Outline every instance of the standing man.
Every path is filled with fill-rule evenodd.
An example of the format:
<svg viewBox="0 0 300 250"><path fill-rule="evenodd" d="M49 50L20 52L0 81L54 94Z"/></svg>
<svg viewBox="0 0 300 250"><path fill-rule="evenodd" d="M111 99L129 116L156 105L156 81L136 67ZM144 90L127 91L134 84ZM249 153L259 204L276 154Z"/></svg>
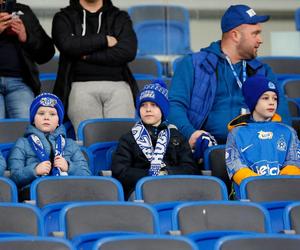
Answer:
<svg viewBox="0 0 300 250"><path fill-rule="evenodd" d="M29 108L33 100L35 95L39 94L41 84L39 80L38 70L36 63L41 64L45 63L51 59L55 53L54 46L51 39L43 29L34 13L32 11L29 6L17 3L14 1L6 1L0 0L0 87L0 118L28 118Z"/></svg>
<svg viewBox="0 0 300 250"><path fill-rule="evenodd" d="M194 149L196 144L198 146L202 133L207 132L214 136L219 144L225 144L228 132L227 125L233 118L240 114L247 112L247 110L241 90L244 81L251 75L260 74L265 76L270 80L274 82L276 79L269 66L260 62L256 58L258 49L263 42L261 35L262 30L261 23L266 22L270 16L258 16L253 9L245 5L233 5L228 8L224 14L221 21L222 37L221 41L213 42L209 47L202 49L198 52L185 57L179 62L174 75L169 93L170 107L169 121L177 126L180 131L189 141L190 146Z"/></svg>
<svg viewBox="0 0 300 250"><path fill-rule="evenodd" d="M60 97L68 111L68 115L76 131L80 122L84 120L93 118L134 117L135 112L133 96L137 90L137 86L127 65L128 62L132 61L135 57L137 49L137 41L130 17L126 12L121 11L112 4L111 0L70 0L70 5L56 14L53 20L52 35L55 44L60 52L60 59L57 80L54 89L54 93Z"/></svg>

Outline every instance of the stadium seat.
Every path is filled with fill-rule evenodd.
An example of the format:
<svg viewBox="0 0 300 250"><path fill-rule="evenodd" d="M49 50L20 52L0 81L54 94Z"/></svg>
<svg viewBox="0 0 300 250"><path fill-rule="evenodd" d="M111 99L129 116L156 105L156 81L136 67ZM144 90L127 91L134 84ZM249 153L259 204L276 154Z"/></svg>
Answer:
<svg viewBox="0 0 300 250"><path fill-rule="evenodd" d="M108 150L112 147L116 146L120 137L124 134L131 130L136 121L135 119L127 118L113 118L109 119L91 119L81 122L78 128L78 136L79 144L86 148L90 153L89 155L92 156L90 168L92 173L95 175L98 175L100 170L109 170L110 166L109 167L106 161L106 154Z"/></svg>
<svg viewBox="0 0 300 250"><path fill-rule="evenodd" d="M300 234L300 202L295 202L290 204L285 208L285 209L283 213L284 227L285 230L294 230L292 231L296 234Z"/></svg>
<svg viewBox="0 0 300 250"><path fill-rule="evenodd" d="M226 235L239 234L239 232L248 232L267 233L271 232L270 218L267 211L261 206L255 203L234 201L208 201L204 202L193 202L181 204L174 208L172 218L172 226L173 224L172 232L176 232L192 239L197 242L199 249L213 249L213 246L216 240ZM199 246L204 247L206 248L200 248Z"/></svg>
<svg viewBox="0 0 300 250"><path fill-rule="evenodd" d="M300 8L299 8L295 10L295 26L297 31L300 31Z"/></svg>
<svg viewBox="0 0 300 250"><path fill-rule="evenodd" d="M50 75L44 76L41 78L40 77L41 87L41 91L39 92L44 93L52 93L53 91L54 86L56 78L56 75L52 74L54 75Z"/></svg>
<svg viewBox="0 0 300 250"><path fill-rule="evenodd" d="M203 157L204 163L204 169L205 171L209 171L211 175L217 177L222 180L225 184L229 194L231 191L232 184L231 182L228 175L226 167L225 156L225 146L227 145L216 145L218 146L214 146L207 148L207 149L204 153L204 159Z"/></svg>
<svg viewBox="0 0 300 250"><path fill-rule="evenodd" d="M15 183L9 179L4 177L0 177L0 205L2 201L3 202L18 202L18 193L17 188Z"/></svg>
<svg viewBox="0 0 300 250"><path fill-rule="evenodd" d="M27 204L19 203L0 203L0 237L15 236L23 236L27 235L36 236L43 236L44 234L42 218L40 211L35 207L31 205Z"/></svg>
<svg viewBox="0 0 300 250"><path fill-rule="evenodd" d="M226 188L223 182L217 178L209 176L183 175L171 175L167 176L145 177L139 180L136 186L135 193L135 200L143 200L144 202L153 204L159 215L160 227L162 233L165 233L171 230L171 220L173 208L186 201L222 200L227 200L228 196Z"/></svg>
<svg viewBox="0 0 300 250"><path fill-rule="evenodd" d="M128 12L131 17L138 40L138 55L172 55L185 54L191 52L190 45L189 13L184 7L171 5L139 5L135 6L128 7Z"/></svg>
<svg viewBox="0 0 300 250"><path fill-rule="evenodd" d="M86 249L85 243L89 245L93 242L105 236L116 235L140 233L152 234L159 233L158 215L152 207L144 204L129 202L87 202L83 203L76 203L64 207L61 212L60 219L61 232L64 232L66 238L71 239L75 246L79 249Z"/></svg>
<svg viewBox="0 0 300 250"><path fill-rule="evenodd" d="M30 191L31 200L34 201L37 206L42 209L46 235L52 234L50 233L59 230L59 212L65 205L71 202L88 201L124 201L124 196L122 186L118 181L112 178L96 176L89 176L81 177L77 176L57 177L52 176L50 177L38 178L31 184Z"/></svg>
<svg viewBox="0 0 300 250"><path fill-rule="evenodd" d="M267 64L270 66L280 82L285 80L289 78L299 78L300 76L300 57L282 56L266 56L264 57L259 57L258 59L262 62Z"/></svg>
<svg viewBox="0 0 300 250"><path fill-rule="evenodd" d="M154 57L146 56L143 57L139 56L141 57L136 57L135 60L129 63L129 67L134 76L136 80L143 79L151 79L162 78L162 73L163 71L161 63L156 59Z"/></svg>
<svg viewBox="0 0 300 250"><path fill-rule="evenodd" d="M102 239L95 244L95 250L115 250L119 249L126 250L154 250L152 249L159 250L168 250L166 249L175 250L198 250L197 246L191 241L183 237L176 236L158 235L132 235L130 236L117 236L106 239Z"/></svg>
<svg viewBox="0 0 300 250"><path fill-rule="evenodd" d="M246 250L283 250L281 249L288 250L295 250L299 249L300 241L300 237L288 235L270 234L259 234L255 235L238 235L225 237L220 239L216 244L215 250L235 250L239 249Z"/></svg>
<svg viewBox="0 0 300 250"><path fill-rule="evenodd" d="M67 240L50 237L26 236L22 237L18 237L0 238L0 249L3 250L11 250L15 249L20 250L75 250L71 243Z"/></svg>
<svg viewBox="0 0 300 250"><path fill-rule="evenodd" d="M39 69L40 77L41 80L50 77L56 77L57 72L58 68L58 64L59 58L58 56L54 56L51 60L44 64L39 65Z"/></svg>
<svg viewBox="0 0 300 250"><path fill-rule="evenodd" d="M258 176L256 177L250 177L246 179L241 183L240 187L240 191L241 199L249 200L252 202L258 202L266 208L270 213L273 232L278 232L283 230L283 212L286 206L291 203L295 201L300 200L300 176Z"/></svg>
<svg viewBox="0 0 300 250"><path fill-rule="evenodd" d="M1 130L0 137L0 150L6 159L8 155L11 148L14 144L16 140L24 135L26 129L29 124L29 120L27 119L23 119L19 118L21 119L0 119L0 132Z"/></svg>
<svg viewBox="0 0 300 250"><path fill-rule="evenodd" d="M137 200L142 200L147 203L156 203L174 201L189 201L212 200L227 200L227 191L224 183L217 178L209 176L185 175L170 175L166 176L145 177L140 179L136 185L135 194Z"/></svg>

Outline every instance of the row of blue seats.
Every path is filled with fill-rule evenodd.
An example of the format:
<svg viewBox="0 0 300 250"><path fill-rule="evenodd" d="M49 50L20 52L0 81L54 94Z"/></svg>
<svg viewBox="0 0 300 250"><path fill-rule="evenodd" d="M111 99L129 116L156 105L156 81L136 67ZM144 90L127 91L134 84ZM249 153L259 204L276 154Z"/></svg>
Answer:
<svg viewBox="0 0 300 250"><path fill-rule="evenodd" d="M70 240L79 249L89 249L98 240L107 237L118 235L143 234L164 234L168 232L161 232L158 212L151 205L134 202L106 202L74 202L63 206L59 212L58 221L58 225L53 226L53 218L49 217L45 217L45 210L40 211L39 209L31 205L19 203L0 203L1 218L0 237L4 236L8 237L23 235L45 236L49 235L58 236ZM225 236L242 234L243 233L262 233L273 234L271 227L270 218L266 210L261 206L255 203L235 201L207 201L205 202L183 202L174 208L172 214L172 230L168 233L176 235L181 235L192 239L200 249L212 249L216 241ZM287 207L284 215L285 229L290 231L294 229L294 233L299 234L299 221L300 202L296 202ZM50 220L52 220L52 227L46 227Z"/></svg>

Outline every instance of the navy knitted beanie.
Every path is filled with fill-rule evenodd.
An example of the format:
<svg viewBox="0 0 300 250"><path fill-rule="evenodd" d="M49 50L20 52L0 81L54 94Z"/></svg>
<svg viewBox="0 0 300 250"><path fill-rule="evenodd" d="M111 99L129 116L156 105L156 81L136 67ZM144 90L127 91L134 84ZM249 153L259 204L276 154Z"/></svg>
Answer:
<svg viewBox="0 0 300 250"><path fill-rule="evenodd" d="M279 101L279 95L278 90L275 83L272 82L268 80L265 76L261 75L255 75L251 77L250 77L243 83L242 90L243 95L246 103L251 113L253 112L255 108L259 98L267 91L272 91L276 93L277 95L277 105Z"/></svg>
<svg viewBox="0 0 300 250"><path fill-rule="evenodd" d="M145 85L143 89L137 97L136 102L137 112L140 117L140 107L143 102L147 102L147 101L155 103L160 109L162 113L162 118L164 121L167 117L169 112L168 92L166 83L162 80L160 79L156 79L158 80L154 80L151 84Z"/></svg>
<svg viewBox="0 0 300 250"><path fill-rule="evenodd" d="M56 109L59 119L59 124L60 126L63 122L64 116L64 107L61 101L56 95L49 93L43 93L39 95L33 100L33 101L30 107L30 123L33 124L34 122L34 118L38 109L42 106L45 107L51 107Z"/></svg>

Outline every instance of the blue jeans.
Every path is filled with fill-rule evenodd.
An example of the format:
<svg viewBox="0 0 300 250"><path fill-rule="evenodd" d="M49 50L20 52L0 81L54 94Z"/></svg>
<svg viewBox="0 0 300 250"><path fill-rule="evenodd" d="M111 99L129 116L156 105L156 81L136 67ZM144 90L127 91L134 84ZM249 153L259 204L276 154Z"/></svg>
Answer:
<svg viewBox="0 0 300 250"><path fill-rule="evenodd" d="M34 98L34 94L29 86L24 83L22 78L10 77L0 77L0 118L29 118L29 109L32 102Z"/></svg>

